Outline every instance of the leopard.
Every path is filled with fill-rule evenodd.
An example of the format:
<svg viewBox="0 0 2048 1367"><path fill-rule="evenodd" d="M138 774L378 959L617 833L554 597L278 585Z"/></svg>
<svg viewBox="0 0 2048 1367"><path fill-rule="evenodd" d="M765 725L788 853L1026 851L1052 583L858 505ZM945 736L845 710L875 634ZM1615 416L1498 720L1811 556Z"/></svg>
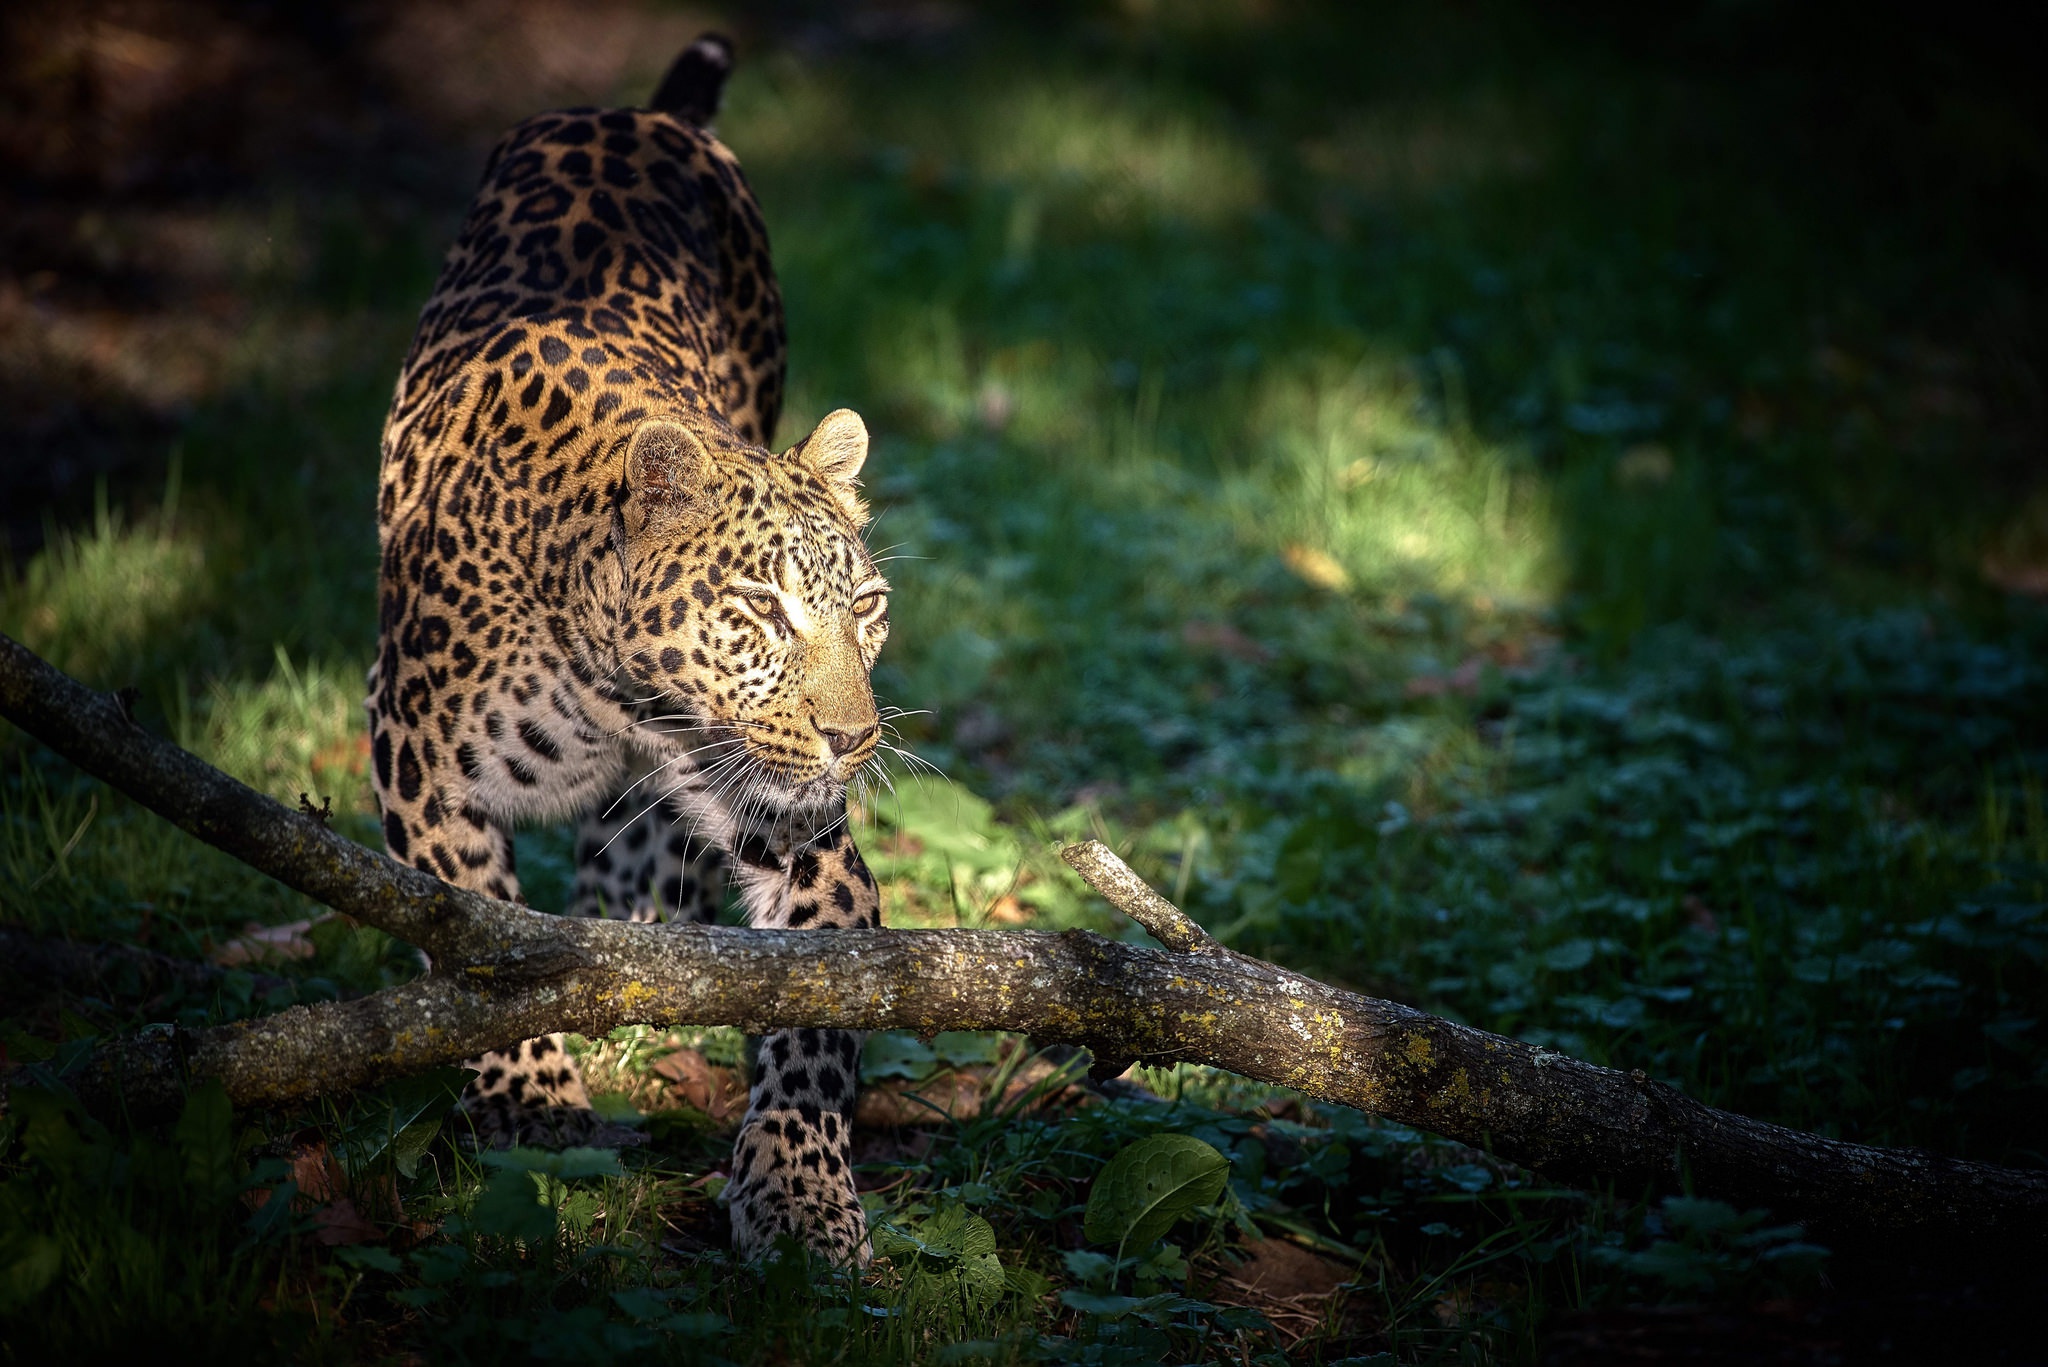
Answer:
<svg viewBox="0 0 2048 1367"><path fill-rule="evenodd" d="M787 328L761 210L735 157L710 126L734 61L730 40L709 33L683 50L645 108L573 108L529 117L497 141L402 362L380 445L378 651L367 680L371 772L388 854L450 882L496 898L522 901L512 835L520 824L574 821L577 865L565 914L701 924L718 917L730 891L754 927L861 929L880 925L880 892L848 825L848 786L876 762L883 730L870 676L889 630L889 585L863 540L870 517L859 482L871 441L859 414L839 408L784 451L770 449L785 392ZM862 1034L789 1028L749 1040L748 1095L723 1193L738 1255L759 1260L795 1244L847 1266L872 1256L850 1152ZM558 1036L515 1042L477 1059L459 1106L480 1145L582 1143L597 1125L580 1068Z"/></svg>

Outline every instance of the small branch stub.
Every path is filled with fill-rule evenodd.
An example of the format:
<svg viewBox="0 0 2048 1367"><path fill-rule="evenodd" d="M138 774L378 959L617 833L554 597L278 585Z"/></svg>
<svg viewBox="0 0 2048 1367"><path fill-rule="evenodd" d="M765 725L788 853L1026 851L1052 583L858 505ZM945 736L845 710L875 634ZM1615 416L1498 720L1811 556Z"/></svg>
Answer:
<svg viewBox="0 0 2048 1367"><path fill-rule="evenodd" d="M1197 954L1223 952L1225 947L1173 904L1158 894L1109 848L1095 839L1062 847L1061 856L1098 893L1137 922L1165 947L1178 953Z"/></svg>

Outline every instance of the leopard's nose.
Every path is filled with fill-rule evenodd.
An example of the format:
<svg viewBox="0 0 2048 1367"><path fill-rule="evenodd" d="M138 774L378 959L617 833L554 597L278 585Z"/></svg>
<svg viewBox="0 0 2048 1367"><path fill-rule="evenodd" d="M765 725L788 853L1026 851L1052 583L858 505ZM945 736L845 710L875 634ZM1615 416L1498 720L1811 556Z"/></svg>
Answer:
<svg viewBox="0 0 2048 1367"><path fill-rule="evenodd" d="M811 724L826 740L833 756L842 756L864 745L876 736L878 729L878 721L862 727L839 724L822 724L814 717Z"/></svg>

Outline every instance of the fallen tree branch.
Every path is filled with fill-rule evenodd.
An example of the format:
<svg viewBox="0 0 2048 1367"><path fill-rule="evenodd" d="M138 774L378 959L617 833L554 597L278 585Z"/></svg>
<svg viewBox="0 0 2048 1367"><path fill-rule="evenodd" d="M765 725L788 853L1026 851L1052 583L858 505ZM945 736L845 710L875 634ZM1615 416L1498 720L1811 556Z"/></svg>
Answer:
<svg viewBox="0 0 2048 1367"><path fill-rule="evenodd" d="M1091 1048L1099 1058L1202 1062L1416 1126L1487 1150L1562 1183L1635 1195L1685 1190L1802 1219L1821 1234L2042 1242L2048 1222L2048 1174L1845 1143L1713 1110L1642 1074L1616 1071L1323 984L1220 946L1095 841L1066 850L1068 863L1170 947L1162 951L1087 933L849 930L768 931L559 918L458 890L345 840L315 819L286 809L134 725L115 699L86 688L0 636L0 714L180 826L316 899L432 951L431 975L354 1001L299 1008L214 1029L156 1031L105 1043L67 1080L89 1105L149 1112L176 1104L189 1077L218 1077L238 1105L279 1105L376 1082L558 1029L596 1035L631 1022L912 1030L1006 1030Z"/></svg>

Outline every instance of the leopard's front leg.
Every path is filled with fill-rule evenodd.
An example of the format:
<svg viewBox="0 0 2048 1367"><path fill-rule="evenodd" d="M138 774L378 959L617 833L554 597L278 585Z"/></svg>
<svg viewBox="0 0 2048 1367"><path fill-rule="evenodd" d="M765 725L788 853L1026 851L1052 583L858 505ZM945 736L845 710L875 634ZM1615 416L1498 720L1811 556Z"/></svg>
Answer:
<svg viewBox="0 0 2048 1367"><path fill-rule="evenodd" d="M753 1040L750 1104L735 1143L731 1180L726 1191L737 1252L749 1260L769 1252L779 1236L788 1233L837 1264L864 1265L871 1256L866 1219L856 1193L851 1157L851 1130L863 1034L847 1031L791 1028ZM812 929L879 926L879 890L850 836L842 813L826 834L799 841L772 830L744 833L733 843L737 876L751 924L762 927Z"/></svg>

